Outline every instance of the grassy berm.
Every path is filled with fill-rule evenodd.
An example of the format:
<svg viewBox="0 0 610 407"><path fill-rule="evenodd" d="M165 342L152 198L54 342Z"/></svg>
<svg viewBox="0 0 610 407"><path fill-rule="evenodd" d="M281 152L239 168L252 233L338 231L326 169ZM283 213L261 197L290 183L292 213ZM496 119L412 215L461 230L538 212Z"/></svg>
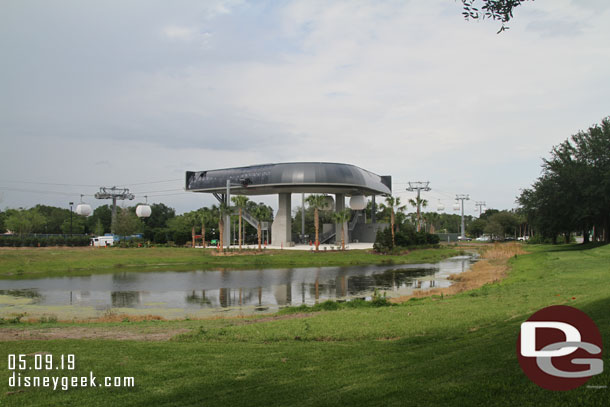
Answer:
<svg viewBox="0 0 610 407"><path fill-rule="evenodd" d="M199 406L203 405L260 406L378 405L385 406L606 406L610 397L610 381L610 367L590 380L587 385L568 392L552 392L537 387L522 372L517 361L515 346L520 324L540 308L555 304L567 304L585 311L598 325L606 345L610 347L610 246L535 246L525 248L532 253L512 257L505 278L477 289L446 296L413 299L391 306L328 307L329 310L288 313L274 317L166 322L134 322L98 324L98 329L146 332L152 330L183 330L170 340L151 341L86 339L70 340L19 340L1 342L0 406L46 405L81 406ZM52 371L49 375L88 375L91 370L98 376L134 376L136 385L128 389L72 389L68 391L8 387L7 354L47 352L55 356L76 354L77 368L74 372ZM65 329L91 329L89 324L3 324L0 330Z"/></svg>

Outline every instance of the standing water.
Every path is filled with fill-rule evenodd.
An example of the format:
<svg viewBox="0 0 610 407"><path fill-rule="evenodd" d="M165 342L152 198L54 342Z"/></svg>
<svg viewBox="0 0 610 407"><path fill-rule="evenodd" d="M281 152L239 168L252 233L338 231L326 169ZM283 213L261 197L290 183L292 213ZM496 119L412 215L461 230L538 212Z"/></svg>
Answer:
<svg viewBox="0 0 610 407"><path fill-rule="evenodd" d="M464 272L469 268L473 260L472 256L458 256L433 264L417 264L392 266L381 265L280 269L244 270L138 272L134 271L76 277L66 277L20 280L0 280L0 317L22 314L35 317L53 315L61 319L99 317L107 313L123 313L133 315L157 315L167 318L200 317L222 314L236 315L263 312L274 312L286 306L310 305L327 300L347 300L355 298L370 298L376 289L390 297L409 295L416 291L451 285L448 275Z"/></svg>

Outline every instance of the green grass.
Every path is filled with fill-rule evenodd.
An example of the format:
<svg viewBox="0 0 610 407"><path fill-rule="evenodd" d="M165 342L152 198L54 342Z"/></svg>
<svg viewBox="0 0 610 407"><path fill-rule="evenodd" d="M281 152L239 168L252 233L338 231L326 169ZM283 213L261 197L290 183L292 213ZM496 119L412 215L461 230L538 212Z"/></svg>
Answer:
<svg viewBox="0 0 610 407"><path fill-rule="evenodd" d="M380 255L367 250L315 252L292 250L268 250L256 255L212 256L212 249L207 250L182 248L133 248L129 249L111 248L107 249L79 248L46 248L0 249L0 279L15 279L45 277L86 275L111 272L121 269L129 268L143 271L165 269L179 270L184 269L204 269L223 268L228 269L338 266L372 264L433 263L460 253L459 248L444 247L436 249L428 249L414 250L405 255Z"/></svg>
<svg viewBox="0 0 610 407"><path fill-rule="evenodd" d="M14 406L35 405L101 405L181 406L213 404L259 406L375 405L452 406L606 406L610 390L583 387L567 392L552 392L536 387L520 370L514 351L520 323L541 307L557 304L567 304L583 310L598 324L606 346L610 346L610 247L534 246L530 255L521 255L511 260L512 272L501 282L451 297L421 299L390 307L336 307L308 315L283 315L281 319L255 323L256 318L195 321L124 323L130 329L148 329L152 326L187 327L192 331L165 342L90 340L18 341L1 343L0 405ZM8 395L6 361L9 353L30 353L44 350L55 355L74 353L77 359L77 375L87 375L91 369L97 375L135 376L135 389L76 389L65 392L45 389L27 389L22 393ZM604 373L591 379L589 385L610 386L610 366ZM41 325L17 324L24 329L38 329ZM64 324L47 324L43 327L60 327ZM121 323L112 323L109 328L118 329ZM0 329L16 327L3 324Z"/></svg>

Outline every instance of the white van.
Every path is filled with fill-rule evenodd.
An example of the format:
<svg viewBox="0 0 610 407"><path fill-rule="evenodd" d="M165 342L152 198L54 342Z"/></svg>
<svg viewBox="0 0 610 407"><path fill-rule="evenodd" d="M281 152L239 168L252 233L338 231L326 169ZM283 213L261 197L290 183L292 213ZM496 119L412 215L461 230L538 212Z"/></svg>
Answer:
<svg viewBox="0 0 610 407"><path fill-rule="evenodd" d="M97 247L101 247L112 246L114 242L114 237L112 236L99 236L97 237L91 238L91 246Z"/></svg>

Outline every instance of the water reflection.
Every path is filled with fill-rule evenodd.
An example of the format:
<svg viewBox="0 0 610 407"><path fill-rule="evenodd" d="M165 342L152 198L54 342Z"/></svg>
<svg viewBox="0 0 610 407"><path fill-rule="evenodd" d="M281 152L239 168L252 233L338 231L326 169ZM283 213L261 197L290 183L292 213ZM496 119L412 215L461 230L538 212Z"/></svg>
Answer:
<svg viewBox="0 0 610 407"><path fill-rule="evenodd" d="M71 277L25 280L0 280L0 295L33 299L38 305L58 305L91 306L96 309L123 308L221 309L249 307L259 310L275 309L289 305L311 304L329 299L369 298L375 289L386 292L388 296L408 295L414 291L449 286L448 275L467 270L471 263L470 256L460 256L434 264L390 266L363 266L223 271L157 272L123 272L82 277ZM0 303L0 308L8 306Z"/></svg>

